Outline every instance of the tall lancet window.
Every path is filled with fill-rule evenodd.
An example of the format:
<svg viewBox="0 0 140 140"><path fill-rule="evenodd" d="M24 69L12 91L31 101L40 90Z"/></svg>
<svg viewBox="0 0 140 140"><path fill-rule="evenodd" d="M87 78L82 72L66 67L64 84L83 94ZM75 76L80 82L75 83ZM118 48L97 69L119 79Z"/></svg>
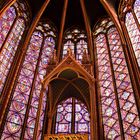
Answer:
<svg viewBox="0 0 140 140"><path fill-rule="evenodd" d="M9 139L33 139L33 136L35 136L37 140L40 140L42 135L43 127L44 116L46 107L48 89L45 90L43 100L42 102L43 106L41 110L41 114L39 117L39 125L37 129L37 133L35 135L34 133L36 123L37 115L39 104L40 95L42 87L41 81L42 83L43 78L46 74L46 67L47 69L49 59L53 52L55 47L56 37L56 32L55 28L51 26L52 25L46 22L40 22L33 33L32 37L31 37L25 57L17 78L13 91L12 90L11 100L9 103L9 107L7 108L7 112L6 116L5 121L3 124L3 132L1 138L2 139L4 140Z"/></svg>
<svg viewBox="0 0 140 140"><path fill-rule="evenodd" d="M134 52L135 55L139 66L140 68L140 0L134 0L130 1L124 1L125 5L126 6L122 5L121 12L121 13L124 17L125 26L130 38L130 39Z"/></svg>
<svg viewBox="0 0 140 140"><path fill-rule="evenodd" d="M72 52L75 56L76 60L79 60L77 61L81 62L84 50L86 50L88 54L87 43L87 37L84 31L80 30L77 28L73 28L67 31L66 32L64 37L64 41L62 42L64 42L63 51L63 57L65 57L67 53L67 49L70 48Z"/></svg>
<svg viewBox="0 0 140 140"><path fill-rule="evenodd" d="M10 7L6 11L0 18L0 97L3 90L4 85L6 81L7 76L10 70L14 57L18 47L23 34L28 24L27 24L29 21L29 10L27 5L24 1L23 3L17 1Z"/></svg>
<svg viewBox="0 0 140 140"><path fill-rule="evenodd" d="M80 101L75 99L76 98L70 98L60 103L57 107L56 121L55 132L57 134L69 134L73 133L80 134L90 134L90 118L89 113L86 106Z"/></svg>
<svg viewBox="0 0 140 140"><path fill-rule="evenodd" d="M99 88L100 98L102 113L101 112L103 123L104 135L105 139L116 139L114 140L121 139L122 136L123 137L127 140L132 139L139 139L140 133L140 122L137 108L133 90L130 77L121 43L120 37L116 28L113 23L113 22L108 19L104 20L96 26L94 34L95 40L96 52L97 56L96 56L98 72Z"/></svg>

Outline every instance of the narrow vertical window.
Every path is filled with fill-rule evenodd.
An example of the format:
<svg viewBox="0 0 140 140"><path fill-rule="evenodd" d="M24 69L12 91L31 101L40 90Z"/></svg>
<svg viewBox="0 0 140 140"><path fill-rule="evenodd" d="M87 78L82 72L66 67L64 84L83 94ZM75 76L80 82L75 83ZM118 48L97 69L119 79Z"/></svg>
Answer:
<svg viewBox="0 0 140 140"><path fill-rule="evenodd" d="M98 75L101 98L103 123L103 125L105 134L105 138L110 139L121 139L122 135L125 139L138 139L140 134L140 129L139 125L140 121L139 119L138 112L135 99L130 77L125 58L121 43L121 41L117 30L112 23L108 21L109 22L107 22L103 24L99 24L98 27L95 32L95 40L97 55L98 69L99 77Z"/></svg>
<svg viewBox="0 0 140 140"><path fill-rule="evenodd" d="M137 63L138 63L139 68L140 66L140 0L136 0L128 1L122 0L120 3L119 13L120 19L124 24L122 24L122 26L124 30L125 31L124 36L126 36L126 42L128 42L129 46L128 44L128 49L131 53L133 61L135 61L135 59L136 58ZM134 55L135 57L134 59Z"/></svg>
<svg viewBox="0 0 140 140"><path fill-rule="evenodd" d="M77 100L75 100L75 133L77 133L90 134L90 122L89 113L86 106L84 104Z"/></svg>
<svg viewBox="0 0 140 140"><path fill-rule="evenodd" d="M25 24L26 24L30 21L29 20L26 16L28 15L27 8L25 13L25 11L21 5L19 4L22 4L17 2L12 6L4 13L0 19L0 94L2 93L3 89L7 76L9 72L15 55L18 48L20 42L25 29L26 29ZM19 17L19 13L22 12L22 13ZM24 6L24 3L23 4Z"/></svg>
<svg viewBox="0 0 140 140"><path fill-rule="evenodd" d="M82 60L82 57L85 50L87 51L87 42L83 40L81 40L77 43L76 47L76 51L77 49L76 54L76 59L80 61Z"/></svg>
<svg viewBox="0 0 140 140"><path fill-rule="evenodd" d="M139 67L140 65L140 46L139 48L140 44L140 32L138 28L134 18L131 12L126 14L125 24L128 31L129 36L132 43L132 46L137 60Z"/></svg>
<svg viewBox="0 0 140 140"><path fill-rule="evenodd" d="M34 32L31 39L30 44L27 51L24 63L23 63L19 78L15 89L14 92L13 98L12 98L10 107L8 111L8 116L6 120L6 124L5 125L3 134L4 136L7 135L12 138L13 137L20 137L22 129L22 125L23 125L27 107L30 94L34 76L36 74L34 74L36 66L37 61L39 56L40 47L42 43L43 39L42 35L38 32ZM37 109L35 108L30 108L33 110L31 111L32 117L34 117L37 111ZM28 135L31 136L33 135L33 130L34 129L30 128ZM27 123L31 125L29 126L32 127L34 126L32 121L31 121ZM11 136L8 134L14 134ZM6 136L7 137L8 139L8 136Z"/></svg>
<svg viewBox="0 0 140 140"><path fill-rule="evenodd" d="M116 85L119 100L119 104L121 113L122 122L123 124L124 134L126 139L130 139L134 138L138 139L140 134L140 128L139 124L140 122L137 109L135 100L134 96L134 92L132 88L131 80L130 79L128 70L126 62L122 48L120 38L118 32L115 27L111 28L110 28L107 35L108 37L109 46L110 50L113 67Z"/></svg>
<svg viewBox="0 0 140 140"><path fill-rule="evenodd" d="M63 57L66 56L68 49L68 48L71 49L71 50L74 55L74 43L70 40L69 40L64 44L63 53Z"/></svg>
<svg viewBox="0 0 140 140"><path fill-rule="evenodd" d="M118 118L118 112L117 107L115 94L113 82L112 75L110 67L111 67L110 60L108 53L107 43L106 36L103 34L99 34L96 39L95 41L96 45L97 55L98 68L99 76L100 92L101 96L102 112L103 121L105 137L107 139L111 139L120 138L120 128Z"/></svg>
<svg viewBox="0 0 140 140"><path fill-rule="evenodd" d="M11 28L11 26L12 26L15 19L17 15L16 16L16 12L15 7L13 7L11 6L2 16L0 19L0 49L8 33Z"/></svg>
<svg viewBox="0 0 140 140"><path fill-rule="evenodd" d="M17 139L23 138L24 139L33 139L35 126L37 115L38 107L42 85L42 81L44 77L46 74L46 67L47 69L49 59L53 52L55 47L56 34L55 33L55 28L54 28L48 24L40 22L36 28L32 36L25 56L24 61L21 67L21 69L17 78L17 83L15 83L15 87L13 90L11 101L9 103L9 108L7 114L6 122L4 124L4 128L2 136L2 139L8 138L12 139L16 138ZM42 103L43 107L41 110L41 115L40 115L38 132L37 133L38 135L36 136L38 140L41 139L42 133L43 124L45 112L47 99L47 95L48 89L45 89L47 90L43 93L44 95Z"/></svg>
<svg viewBox="0 0 140 140"><path fill-rule="evenodd" d="M74 131L74 133L77 134L90 134L90 122L89 113L86 106L80 101L75 99L76 98L70 98L60 103L57 107L56 121L55 132L56 134L60 133L67 134L71 134L73 129Z"/></svg>
<svg viewBox="0 0 140 140"><path fill-rule="evenodd" d="M140 25L140 0L136 0L134 4L134 11L138 20L138 21Z"/></svg>
<svg viewBox="0 0 140 140"><path fill-rule="evenodd" d="M87 35L86 37L85 32L76 28L68 30L65 34L64 41L63 54L63 58L67 53L67 49L70 48L72 52L75 56L76 60L79 60L77 61L81 62L84 51L86 50L86 52L88 52L87 45Z"/></svg>
<svg viewBox="0 0 140 140"><path fill-rule="evenodd" d="M58 105L57 109L57 113L56 126L55 133L64 133L69 134L73 132L71 132L72 126L72 98L71 98L69 99L68 99L62 103L63 104Z"/></svg>

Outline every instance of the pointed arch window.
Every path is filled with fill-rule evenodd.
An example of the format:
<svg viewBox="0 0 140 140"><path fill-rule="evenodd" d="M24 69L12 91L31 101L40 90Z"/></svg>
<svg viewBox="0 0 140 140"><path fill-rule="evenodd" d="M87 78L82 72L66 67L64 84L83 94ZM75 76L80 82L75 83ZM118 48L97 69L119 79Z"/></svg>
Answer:
<svg viewBox="0 0 140 140"><path fill-rule="evenodd" d="M46 107L47 95L48 90L47 88L45 92L44 90L43 100L42 102L43 106L41 110L41 114L39 120L39 126L37 132L37 134L34 134L34 133L36 122L40 96L41 91L42 87L42 82L43 78L46 74L46 67L47 69L49 59L53 52L55 47L56 37L56 32L55 28L48 23L40 22L36 28L30 40L27 51L25 56L24 61L19 72L19 76L17 78L17 82L14 87L11 99L12 99L9 103L9 108L7 108L7 115L6 120L3 125L4 126L2 135L2 139L33 139L33 136L35 135L38 140L41 139L45 112Z"/></svg>
<svg viewBox="0 0 140 140"><path fill-rule="evenodd" d="M29 10L26 8L24 8L28 6L24 3L16 1L8 10L7 8L6 12L0 17L0 95L1 95L6 79L9 72L15 55L22 37L24 32L26 28L25 26L29 21ZM27 6L24 6L25 5Z"/></svg>
<svg viewBox="0 0 140 140"><path fill-rule="evenodd" d="M90 116L86 106L80 101L75 99L76 98L70 98L60 103L57 107L56 121L55 132L57 134L63 133L64 134L69 134L73 133L78 134L76 133L85 134L90 134Z"/></svg>
<svg viewBox="0 0 140 140"><path fill-rule="evenodd" d="M67 52L68 47L69 48L71 49L73 54L74 54L76 59L80 62L81 62L83 53L84 53L84 51L85 49L87 53L88 52L87 45L87 37L84 31L77 29L79 28L74 28L69 30L68 30L65 35L64 39L63 43L64 41L63 53L63 57L66 56Z"/></svg>
<svg viewBox="0 0 140 140"><path fill-rule="evenodd" d="M140 1L138 0L134 0L133 2L131 1L123 2L125 3L125 7L121 6L123 7L121 11L121 14L124 15L125 15L125 26L127 31L130 38L130 39L134 53L136 57L138 64L139 68L140 66L140 46L139 48L140 44L140 7L139 9L140 5Z"/></svg>
<svg viewBox="0 0 140 140"><path fill-rule="evenodd" d="M96 28L94 33L97 57L98 74L99 86L99 91L101 95L101 102L102 114L104 133L106 139L121 139L122 136L126 139L138 139L140 134L140 128L138 124L140 123L139 117L133 90L130 77L125 58L121 43L121 41L118 32L116 28L110 20L108 18L108 21L104 21L99 24Z"/></svg>

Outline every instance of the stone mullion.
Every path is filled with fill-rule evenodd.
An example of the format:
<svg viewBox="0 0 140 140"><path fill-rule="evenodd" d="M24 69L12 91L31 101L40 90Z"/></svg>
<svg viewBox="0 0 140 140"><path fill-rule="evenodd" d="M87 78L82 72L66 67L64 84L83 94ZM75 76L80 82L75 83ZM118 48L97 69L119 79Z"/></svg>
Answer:
<svg viewBox="0 0 140 140"><path fill-rule="evenodd" d="M140 32L140 25L135 13L133 9L131 11L133 16L135 20L135 22Z"/></svg>
<svg viewBox="0 0 140 140"><path fill-rule="evenodd" d="M12 62L10 69L8 73L8 75L5 82L4 88L3 88L1 97L3 97L0 99L0 103L1 103L3 99L1 99L5 96L6 90L9 82L12 77L13 79L12 72L13 74L15 67L16 69L16 62L19 54L20 56L21 52L21 48L23 48L19 46L22 46L24 38L25 38L26 34L26 29L23 34L22 38L19 43L17 48L17 52L16 50L15 55Z"/></svg>
<svg viewBox="0 0 140 140"><path fill-rule="evenodd" d="M129 72L131 80L132 81L134 82L131 82L133 86L134 92L135 90L134 96L135 94L136 103L138 107L137 108L140 108L140 101L139 103L140 97L140 93L139 95L140 91L140 69L138 65L137 60L135 55L134 50L132 46L132 44L129 36L128 33L127 29L125 25L124 21L121 21L123 32L124 30L124 36L126 36L126 40L128 45L125 47L126 46L122 46L123 50L124 50L124 54L128 57L125 58L129 58L127 62L131 64L133 66L129 67L132 69L130 69L131 71ZM140 115L139 109L138 110L138 111ZM133 73L131 72L132 70L133 72Z"/></svg>
<svg viewBox="0 0 140 140"><path fill-rule="evenodd" d="M127 29L124 21L120 21L121 25L122 25L122 29L124 33L124 36L126 40L127 44L126 47L127 45L127 49L129 53L128 55L130 55L128 56L132 58L130 59L132 64L135 64L135 66L137 70L134 70L138 72L136 73L139 73L139 68L136 57L134 51L133 47L131 46L133 46L131 41L130 38L129 33L128 35L128 30ZM140 73L139 76L137 77L140 77Z"/></svg>
<svg viewBox="0 0 140 140"><path fill-rule="evenodd" d="M38 132L37 134L39 123L39 119L41 114L42 104L43 99L43 95L46 89L42 83L42 87L39 100L38 108L37 112L37 116L36 120L35 125L33 136L33 140L37 140L36 139L38 135L37 136Z"/></svg>
<svg viewBox="0 0 140 140"><path fill-rule="evenodd" d="M1 17L3 14L3 12L4 14L6 10L16 2L16 0L7 0L7 3L3 5L3 7L4 8L0 9L0 19Z"/></svg>
<svg viewBox="0 0 140 140"><path fill-rule="evenodd" d="M140 82L140 73L138 69L139 68L132 68L133 67L137 67L137 65L134 65L133 61L132 59L132 64L129 59L130 59L130 57L128 53L128 51L126 47L127 45L127 41L126 43L127 38L125 38L125 34L127 34L125 31L124 33L120 23L118 15L113 7L108 1L104 0L100 0L102 4L108 13L110 17L114 21L114 25L115 24L119 34L121 40L122 46L122 48L124 52L125 58L127 61L128 68L130 76L130 78L131 78L133 82L132 83L134 91L135 89L135 94L137 98L136 99L137 102L136 102L138 106L138 111L140 108L140 84L139 80ZM133 11L130 8L131 12ZM134 69L136 70L134 71L133 69ZM138 73L138 77L137 75Z"/></svg>
<svg viewBox="0 0 140 140"><path fill-rule="evenodd" d="M14 21L5 39L0 49L0 54L1 54L3 49L6 42L8 42L8 39L12 31L12 30L16 24L17 21L19 17L17 16Z"/></svg>
<svg viewBox="0 0 140 140"><path fill-rule="evenodd" d="M47 117L48 119L47 124L47 128L46 132L47 134L51 134L52 130L53 123L52 125L53 121L53 115L54 113L52 107L53 109L52 105L53 107L52 96L52 88L50 84L46 85L43 83L44 85L44 89L46 89L48 85L49 94L48 92L48 102L49 108L48 106L48 110L47 114L48 112ZM46 75L47 75L47 74L46 73Z"/></svg>
<svg viewBox="0 0 140 140"><path fill-rule="evenodd" d="M13 81L15 82L10 85L8 86L10 86L8 90L8 87L6 90L7 94L9 89L11 90L11 94L8 94L6 98L5 96L6 100L6 101L7 102L2 104L6 104L8 105L3 107L1 112L2 112L0 115L3 119L3 121L1 118L0 126L1 124L0 129L1 127L0 133L0 137L1 139L2 132L4 128L6 121L7 116L9 112L9 110L11 103L12 98L14 94L14 90L16 87L16 86L20 72L21 68L20 66L19 68L17 77L14 76L14 79L11 74L11 77L15 80ZM10 83L12 82L10 80L12 80L12 79L9 79L9 82ZM13 71L11 72L14 72L14 68ZM16 61L15 64L16 66Z"/></svg>
<svg viewBox="0 0 140 140"><path fill-rule="evenodd" d="M14 21L13 24L12 24L11 29L9 30L9 33L7 35L0 49L0 55L1 55L3 49L4 49L5 43L8 42L8 39L10 35L14 26L16 25L16 22L18 18L19 17L15 18L15 20ZM6 84L4 86L2 91L1 97L3 97L3 94L6 93L4 92L4 88L5 88ZM8 77L5 78L8 79ZM7 81L7 80L6 81ZM6 83L6 82L5 82ZM0 99L1 100L1 99ZM1 102L1 101L0 102Z"/></svg>
<svg viewBox="0 0 140 140"><path fill-rule="evenodd" d="M76 61L77 57L76 59L77 55L77 45L76 47L77 43L77 39L76 41L73 41L74 45L74 54L73 54Z"/></svg>
<svg viewBox="0 0 140 140"><path fill-rule="evenodd" d="M94 55L93 54L94 58L94 75L96 80L95 83L95 88L96 86L95 91L97 97L97 101L98 105L97 103L98 110L97 108L98 112L97 112L100 119L98 119L99 133L99 135L98 136L102 139L104 139L104 130L103 123L102 110L101 95L100 87L99 82L99 73L98 69L97 54L97 50L95 42L95 36L93 36L93 38L94 42L93 40L94 45L94 49L93 47L94 51L93 49Z"/></svg>
<svg viewBox="0 0 140 140"><path fill-rule="evenodd" d="M120 24L119 17L119 16L114 7L109 1L105 0L100 0L101 3L105 9L109 16L111 18L115 25L119 33L121 40L123 44L126 44L126 41L124 36L123 31Z"/></svg>
<svg viewBox="0 0 140 140"><path fill-rule="evenodd" d="M6 119L7 113L7 111L10 106L11 100L13 96L14 93L13 92L15 88L18 78L19 73L21 68L21 64L20 66L18 65L17 64L20 57L23 52L22 50L23 40L20 40L20 42L18 46L22 46L18 48L14 57L11 68L11 71L9 72L7 77L8 77L6 82L8 82L4 84L6 85L4 88L3 92L4 96L3 94L4 98L2 100L3 103L2 103L0 114L0 126L2 125L4 128L4 124L3 126L2 121L5 123L4 121ZM23 36L23 38L25 38L27 34L26 30L25 29ZM17 76L13 75L15 74L15 70L17 70L18 74L17 72ZM4 118L4 119L3 121L3 116ZM23 61L22 62L23 64ZM5 93L7 94L4 94Z"/></svg>
<svg viewBox="0 0 140 140"><path fill-rule="evenodd" d="M110 50L109 45L108 39L106 33L105 35L107 46L108 56L109 54L110 65L112 77L114 90L115 94L115 99L117 108L117 112L119 121L120 129L121 140L125 140L123 127L123 123L121 115L121 108L120 107L118 95L116 82L114 69L113 68L113 64Z"/></svg>
<svg viewBox="0 0 140 140"><path fill-rule="evenodd" d="M8 74L7 74L3 89L2 90L1 96L0 99L0 104L2 104L3 100L4 97L5 99L5 95L6 91L5 91L8 85L10 77L11 77L11 73L13 72L13 67L15 67L16 56L15 58L16 54L17 56L18 49L17 47L17 52L16 50L15 55L13 59L13 62L12 62L10 67L9 70ZM16 24L16 23L18 19L18 17L16 18L15 19L12 25L10 30L9 31L9 32L6 37L1 48L0 49L0 56L4 48L6 42L8 42L8 39L12 31L12 30ZM21 45L16 46L18 47ZM8 63L10 61L9 59ZM1 110L1 106L0 108Z"/></svg>
<svg viewBox="0 0 140 140"><path fill-rule="evenodd" d="M8 100L10 97L10 93L11 93L14 86L15 80L15 79L18 75L19 68L24 60L25 55L27 48L28 45L33 32L35 28L38 23L38 22L40 19L43 13L50 1L51 0L46 0L43 4L41 8L37 14L35 18L32 22L28 32L26 33L28 34L25 39L24 43L22 47L22 51L21 49L22 52L17 60L18 60L16 66L17 64L17 69L15 69L13 76L14 78L12 79L10 88L7 92L8 98L7 97L6 102L4 106L3 105L3 110L5 110L5 108L6 108L8 104ZM2 119L3 121L4 111L1 111L0 118L1 122L0 120L0 126L1 124Z"/></svg>
<svg viewBox="0 0 140 140"><path fill-rule="evenodd" d="M74 134L75 132L75 100L76 99L72 98L72 115L71 128L71 133Z"/></svg>
<svg viewBox="0 0 140 140"><path fill-rule="evenodd" d="M38 75L38 70L41 59L42 54L45 40L43 37L43 43L42 41L41 48L39 53L39 57L36 65L36 69L35 69L33 81L31 86L31 90L29 96L27 107L24 120L23 126L21 134L21 139L20 137L21 140L24 139L24 135L26 130L27 121L29 116L30 106L31 108L31 103L33 96L33 91L34 93L36 79Z"/></svg>

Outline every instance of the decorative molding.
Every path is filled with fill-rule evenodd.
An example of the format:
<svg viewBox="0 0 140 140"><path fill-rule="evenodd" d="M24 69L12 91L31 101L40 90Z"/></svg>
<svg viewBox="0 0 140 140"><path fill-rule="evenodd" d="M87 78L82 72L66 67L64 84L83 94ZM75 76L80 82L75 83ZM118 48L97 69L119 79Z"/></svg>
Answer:
<svg viewBox="0 0 140 140"><path fill-rule="evenodd" d="M50 81L53 76L56 75L62 71L66 69L71 69L79 73L79 75L82 75L86 78L84 79L88 79L89 84L92 80L92 82L95 80L93 74L93 66L90 64L80 64L75 58L72 53L70 49L68 49L68 51L67 55L60 63L48 65L47 70L47 75L45 76L43 81L42 81L45 85L47 82L45 81Z"/></svg>
<svg viewBox="0 0 140 140"><path fill-rule="evenodd" d="M88 140L88 135L86 134L53 134L49 135L45 135L44 140Z"/></svg>

